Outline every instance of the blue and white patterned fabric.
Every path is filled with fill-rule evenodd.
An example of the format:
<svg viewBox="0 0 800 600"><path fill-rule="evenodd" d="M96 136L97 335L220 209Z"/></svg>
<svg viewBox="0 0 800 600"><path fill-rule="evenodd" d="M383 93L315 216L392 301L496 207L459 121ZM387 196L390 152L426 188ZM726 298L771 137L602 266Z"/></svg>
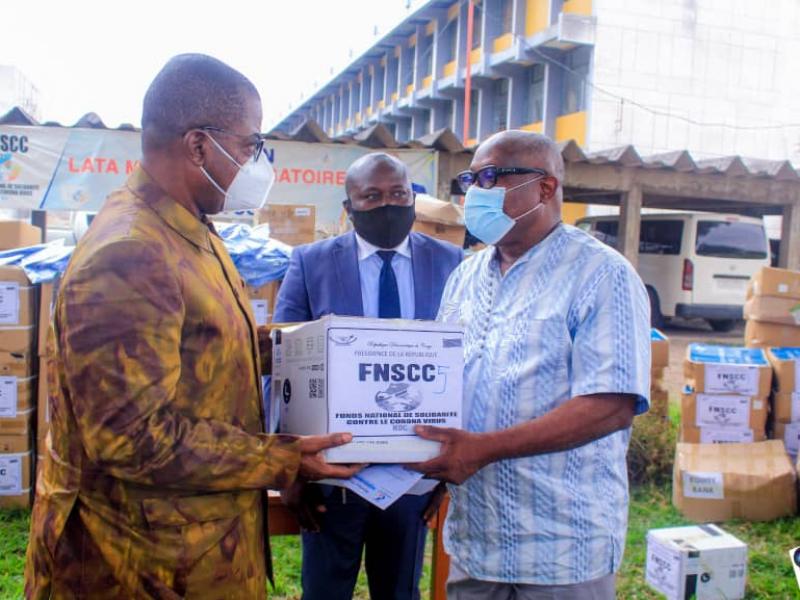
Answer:
<svg viewBox="0 0 800 600"><path fill-rule="evenodd" d="M542 416L575 396L602 393L621 393L637 395L636 414L646 411L649 405L650 351L649 300L643 284L633 268L621 255L574 227L560 224L546 239L531 249L502 276L492 246L464 262L451 276L444 291L438 320L461 323L465 328L464 427L473 432L498 431ZM584 582L615 572L621 564L627 525L628 493L625 457L631 430L625 429L572 450L497 462L484 468L460 486L450 486L451 502L445 530L445 547L459 567L473 578L497 582L556 585Z"/></svg>

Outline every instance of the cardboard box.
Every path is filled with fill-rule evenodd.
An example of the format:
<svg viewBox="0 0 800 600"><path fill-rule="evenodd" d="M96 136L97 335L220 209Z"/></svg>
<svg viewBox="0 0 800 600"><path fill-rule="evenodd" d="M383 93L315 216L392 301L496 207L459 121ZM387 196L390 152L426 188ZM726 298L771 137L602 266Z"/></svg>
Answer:
<svg viewBox="0 0 800 600"><path fill-rule="evenodd" d="M314 205L269 204L259 211L258 216L259 223L269 223L270 237L292 246L297 246L315 241L316 209Z"/></svg>
<svg viewBox="0 0 800 600"><path fill-rule="evenodd" d="M745 593L748 557L746 544L711 523L706 525L658 529L650 530L647 535L646 581L649 586L666 596L667 600L682 600L693 597L699 600L738 599L743 598Z"/></svg>
<svg viewBox="0 0 800 600"><path fill-rule="evenodd" d="M764 267L754 275L748 286L748 297L759 296L769 296L785 298L794 298L800 300L800 272L770 267Z"/></svg>
<svg viewBox="0 0 800 600"><path fill-rule="evenodd" d="M790 456L797 457L800 453L800 422L787 423L776 421L773 426L773 438L783 443L785 450Z"/></svg>
<svg viewBox="0 0 800 600"><path fill-rule="evenodd" d="M743 313L745 319L750 320L794 326L800 325L800 300L789 298L783 298L768 296L753 296L746 301L744 306Z"/></svg>
<svg viewBox="0 0 800 600"><path fill-rule="evenodd" d="M246 286L246 290L247 294L250 299L252 308L257 326L264 326L271 322L281 281L276 280L259 287Z"/></svg>
<svg viewBox="0 0 800 600"><path fill-rule="evenodd" d="M0 361L5 353L15 354L25 356L28 362L32 362L36 352L36 329L34 325L30 325L22 327L6 327L0 326Z"/></svg>
<svg viewBox="0 0 800 600"><path fill-rule="evenodd" d="M453 244L460 248L464 245L466 228L464 224L463 207L453 203L439 200L426 194L418 194L415 201L416 219L413 226L413 230Z"/></svg>
<svg viewBox="0 0 800 600"><path fill-rule="evenodd" d="M772 411L775 421L786 423L796 422L800 422L800 392L779 392L772 395Z"/></svg>
<svg viewBox="0 0 800 600"><path fill-rule="evenodd" d="M681 401L681 423L693 427L751 429L756 432L764 432L767 420L769 403L767 398L754 398L749 396L729 394L683 393Z"/></svg>
<svg viewBox="0 0 800 600"><path fill-rule="evenodd" d="M32 377L22 378L14 376L0 376L0 423L3 419L10 418L15 418L18 413L33 408L36 395L36 377Z"/></svg>
<svg viewBox="0 0 800 600"><path fill-rule="evenodd" d="M39 244L43 241L41 228L32 225L25 221L15 220L0 220L0 251L10 249L27 247Z"/></svg>
<svg viewBox="0 0 800 600"><path fill-rule="evenodd" d="M721 394L738 394L766 398L771 392L772 369L763 350L759 349L721 346L693 343L687 347L687 357L684 363L684 374L688 386L698 393Z"/></svg>
<svg viewBox="0 0 800 600"><path fill-rule="evenodd" d="M46 355L47 339L52 320L54 306L60 280L56 280L40 284L39 301L39 308L37 325L38 327L38 337L37 348L39 356Z"/></svg>
<svg viewBox="0 0 800 600"><path fill-rule="evenodd" d="M8 436L0 435L0 508L30 508L32 496L32 467L33 459L30 438L26 436Z"/></svg>
<svg viewBox="0 0 800 600"><path fill-rule="evenodd" d="M351 432L354 438L350 444L326 451L326 459L331 462L397 463L425 461L439 454L439 443L418 438L413 431L414 425L423 424L461 428L462 419L463 331L461 327L430 321L412 321L329 316L320 320L273 331L273 400L281 402L280 427L282 432L309 435L337 432Z"/></svg>
<svg viewBox="0 0 800 600"><path fill-rule="evenodd" d="M687 518L697 521L721 521L735 518L753 521L765 521L795 514L797 509L796 496L796 473L782 442L773 440L748 444L699 444L677 443L673 477L673 503Z"/></svg>
<svg viewBox="0 0 800 600"><path fill-rule="evenodd" d="M703 444L744 443L751 443L766 440L766 435L764 429L756 431L749 428L723 427L698 427L682 423L679 432L679 441L684 443Z"/></svg>
<svg viewBox="0 0 800 600"><path fill-rule="evenodd" d="M22 327L35 325L37 316L38 304L37 288L29 280L21 268L12 266L0 266L0 327Z"/></svg>
<svg viewBox="0 0 800 600"><path fill-rule="evenodd" d="M745 325L745 345L752 348L783 347L795 347L800 346L800 327L755 321L747 321Z"/></svg>
<svg viewBox="0 0 800 600"><path fill-rule="evenodd" d="M31 351L23 352L11 352L0 350L0 377L7 376L15 376L23 378L31 376L35 373L35 363Z"/></svg>
<svg viewBox="0 0 800 600"><path fill-rule="evenodd" d="M31 449L30 441L30 437L26 436L12 435L0 435L0 455L5 454L23 454L27 452Z"/></svg>
<svg viewBox="0 0 800 600"><path fill-rule="evenodd" d="M669 366L669 341L665 334L656 329L651 329L651 367L654 369L659 367L664 368Z"/></svg>
<svg viewBox="0 0 800 600"><path fill-rule="evenodd" d="M24 436L29 437L33 435L34 418L35 408L30 408L17 412L14 417L10 417L0 418L0 436Z"/></svg>
<svg viewBox="0 0 800 600"><path fill-rule="evenodd" d="M440 223L433 223L425 221L416 220L412 228L413 231L425 234L431 237L451 243L460 248L463 246L465 235L465 226L444 225Z"/></svg>
<svg viewBox="0 0 800 600"><path fill-rule="evenodd" d="M774 386L777 391L781 393L790 393L798 390L798 385L800 382L800 347L779 347L775 348L767 348L766 353L767 357L773 368L774 376Z"/></svg>

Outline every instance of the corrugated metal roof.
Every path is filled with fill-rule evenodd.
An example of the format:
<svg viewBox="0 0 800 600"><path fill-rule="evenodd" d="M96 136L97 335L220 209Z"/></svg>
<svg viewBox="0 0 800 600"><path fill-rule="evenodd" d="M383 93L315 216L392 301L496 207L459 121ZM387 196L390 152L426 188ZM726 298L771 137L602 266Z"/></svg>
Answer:
<svg viewBox="0 0 800 600"><path fill-rule="evenodd" d="M687 150L682 150L643 156L631 144L605 150L586 153L574 140L557 143L566 163L607 164L630 168L661 169L686 173L717 174L732 177L766 178L784 181L800 181L800 175L789 160L771 160L742 157L736 155L709 159L695 159ZM449 128L441 129L415 140L401 142L395 139L388 127L382 123L377 123L350 136L329 137L321 126L313 120L306 120L289 134L274 130L265 135L269 139L315 143L331 143L354 144L371 148L428 148L450 153L472 153L472 149L466 148ZM41 125L20 107L15 107L0 118L0 125ZM109 129L95 112L89 112L70 127L86 127L96 129ZM123 123L117 130L136 131L133 125ZM64 127L57 123L49 122L42 125Z"/></svg>

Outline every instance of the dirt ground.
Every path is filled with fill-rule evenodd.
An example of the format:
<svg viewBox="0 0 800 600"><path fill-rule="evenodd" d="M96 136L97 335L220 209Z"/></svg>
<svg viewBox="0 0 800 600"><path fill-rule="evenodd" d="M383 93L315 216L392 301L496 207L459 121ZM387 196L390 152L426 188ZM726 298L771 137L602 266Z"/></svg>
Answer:
<svg viewBox="0 0 800 600"><path fill-rule="evenodd" d="M684 385L683 376L683 361L686 355L686 348L690 343L699 342L703 343L740 344L744 343L743 334L744 326L743 322L733 330L725 333L715 332L702 320L675 320L663 328L663 332L669 338L670 346L670 363L665 374L665 379L670 395L671 402L680 402L680 393Z"/></svg>

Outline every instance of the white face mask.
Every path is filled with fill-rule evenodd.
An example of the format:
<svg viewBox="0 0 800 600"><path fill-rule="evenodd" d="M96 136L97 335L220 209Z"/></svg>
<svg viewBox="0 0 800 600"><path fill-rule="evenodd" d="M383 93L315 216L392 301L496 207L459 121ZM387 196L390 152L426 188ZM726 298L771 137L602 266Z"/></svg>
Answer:
<svg viewBox="0 0 800 600"><path fill-rule="evenodd" d="M256 210L261 208L264 204L275 180L275 173L266 153L262 151L257 159L251 158L244 165L240 165L212 136L207 135L220 151L240 169L226 191L208 174L204 167L200 168L215 188L226 197L221 211L248 210Z"/></svg>

